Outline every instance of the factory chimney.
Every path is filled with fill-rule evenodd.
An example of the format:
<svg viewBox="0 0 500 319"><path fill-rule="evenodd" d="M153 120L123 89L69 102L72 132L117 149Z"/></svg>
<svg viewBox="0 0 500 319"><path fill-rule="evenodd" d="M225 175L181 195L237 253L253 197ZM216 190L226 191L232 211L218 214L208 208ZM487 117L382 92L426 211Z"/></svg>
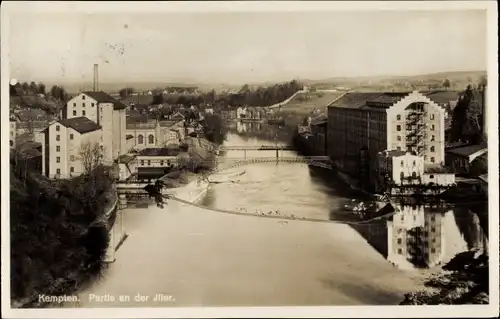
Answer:
<svg viewBox="0 0 500 319"><path fill-rule="evenodd" d="M94 64L94 68L93 85L93 90L94 92L98 91L98 64Z"/></svg>

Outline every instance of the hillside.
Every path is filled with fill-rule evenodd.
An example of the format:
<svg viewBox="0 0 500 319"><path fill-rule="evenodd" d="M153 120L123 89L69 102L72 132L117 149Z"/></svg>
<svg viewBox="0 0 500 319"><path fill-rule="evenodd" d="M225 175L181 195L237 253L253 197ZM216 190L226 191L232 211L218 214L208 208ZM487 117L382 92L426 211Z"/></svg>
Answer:
<svg viewBox="0 0 500 319"><path fill-rule="evenodd" d="M296 96L288 103L282 106L280 110L287 112L295 113L298 115L306 115L310 113L317 108L325 112L328 104L336 99L344 93L342 92L308 92L306 93L300 93Z"/></svg>

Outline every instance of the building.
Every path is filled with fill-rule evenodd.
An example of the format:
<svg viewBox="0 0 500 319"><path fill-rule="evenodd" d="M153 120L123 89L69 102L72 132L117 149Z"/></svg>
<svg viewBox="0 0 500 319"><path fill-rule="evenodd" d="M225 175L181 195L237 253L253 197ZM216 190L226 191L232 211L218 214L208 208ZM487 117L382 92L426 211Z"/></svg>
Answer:
<svg viewBox="0 0 500 319"><path fill-rule="evenodd" d="M63 113L63 119L69 119L79 117L86 117L102 128L102 134L104 150L104 162L110 164L117 157L126 153L126 140L125 136L126 120L126 110L127 106L112 97L106 93L101 91L95 92L82 92L68 101Z"/></svg>
<svg viewBox="0 0 500 319"><path fill-rule="evenodd" d="M418 191L421 186L435 186L440 189L434 190L439 192L455 184L455 175L447 170L439 164L426 164L423 157L408 152L400 151L385 151L380 153L377 162L379 167L372 171L379 171L378 181L376 185L376 190L389 192L393 195L403 195L412 194Z"/></svg>
<svg viewBox="0 0 500 319"><path fill-rule="evenodd" d="M89 154L82 154L82 148L87 142L91 145L98 145L102 151L102 157L106 152L105 147L102 142L103 134L101 127L96 123L85 117L74 117L70 119L66 119L51 123L45 131L45 142L42 146L43 162L42 173L50 178L68 178L73 176L77 176L83 173L86 159Z"/></svg>
<svg viewBox="0 0 500 319"><path fill-rule="evenodd" d="M402 269L429 268L442 263L445 257L444 214L440 212L425 213L425 209L423 205L400 205L394 204L396 212L387 222L388 238L388 251L387 260Z"/></svg>
<svg viewBox="0 0 500 319"><path fill-rule="evenodd" d="M137 168L146 167L157 167L164 168L168 167L172 165L176 165L177 161L177 155L179 155L179 150L167 148L145 148L138 153L135 158L135 164Z"/></svg>
<svg viewBox="0 0 500 319"><path fill-rule="evenodd" d="M164 147L170 144L179 144L187 135L187 129L183 120L151 120L147 122L138 122L128 118L125 133L126 137L127 151L132 149L139 150L146 148L160 147Z"/></svg>
<svg viewBox="0 0 500 319"><path fill-rule="evenodd" d="M238 107L236 111L236 118L239 119L246 118L247 116L247 108L245 107Z"/></svg>
<svg viewBox="0 0 500 319"><path fill-rule="evenodd" d="M445 161L447 166L449 166L452 170L458 174L463 175L478 176L482 174L487 172L487 155L488 149L486 145L471 145L463 147L459 147L446 150L446 156ZM474 167L476 163L483 167ZM484 158L486 158L486 163L484 163Z"/></svg>
<svg viewBox="0 0 500 319"><path fill-rule="evenodd" d="M445 110L443 106L430 99L427 94L434 98L439 95L431 92L426 94L417 91L409 92L347 92L328 106L328 154L339 169L351 175L362 178L369 184L379 173L370 171L369 162L375 162L378 152L395 150L408 152L423 157L424 164L444 164L444 126Z"/></svg>
<svg viewBox="0 0 500 319"><path fill-rule="evenodd" d="M16 129L16 121L15 119L11 117L9 121L9 125L10 131L9 139L10 147L15 147L16 138L17 134Z"/></svg>
<svg viewBox="0 0 500 319"><path fill-rule="evenodd" d="M327 115L321 114L311 119L310 124L310 131L314 136L312 148L317 155L323 156L327 154L327 126L328 120Z"/></svg>

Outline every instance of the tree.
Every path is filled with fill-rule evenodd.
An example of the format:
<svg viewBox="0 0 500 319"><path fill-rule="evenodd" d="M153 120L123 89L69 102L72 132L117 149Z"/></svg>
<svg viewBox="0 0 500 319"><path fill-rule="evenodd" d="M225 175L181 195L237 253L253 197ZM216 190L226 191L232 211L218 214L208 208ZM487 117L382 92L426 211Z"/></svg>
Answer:
<svg viewBox="0 0 500 319"><path fill-rule="evenodd" d="M161 94L157 94L153 95L153 101L150 103L154 105L157 104L162 104L164 103L164 99L163 94L159 93Z"/></svg>
<svg viewBox="0 0 500 319"><path fill-rule="evenodd" d="M39 83L38 86L38 93L42 94L46 94L46 88L45 84L41 83Z"/></svg>
<svg viewBox="0 0 500 319"><path fill-rule="evenodd" d="M450 81L449 79L445 79L443 82L443 84L442 84L445 89L449 89L451 85Z"/></svg>
<svg viewBox="0 0 500 319"><path fill-rule="evenodd" d="M122 99L127 97L134 93L135 91L135 89L130 87L126 88L124 88L119 91L119 94Z"/></svg>
<svg viewBox="0 0 500 319"><path fill-rule="evenodd" d="M96 169L102 165L104 151L102 146L96 142L85 142L82 143L78 152L79 158L81 161L84 174L88 174Z"/></svg>
<svg viewBox="0 0 500 319"><path fill-rule="evenodd" d="M33 80L30 84L30 85L29 89L31 93L36 94L38 93L38 86Z"/></svg>

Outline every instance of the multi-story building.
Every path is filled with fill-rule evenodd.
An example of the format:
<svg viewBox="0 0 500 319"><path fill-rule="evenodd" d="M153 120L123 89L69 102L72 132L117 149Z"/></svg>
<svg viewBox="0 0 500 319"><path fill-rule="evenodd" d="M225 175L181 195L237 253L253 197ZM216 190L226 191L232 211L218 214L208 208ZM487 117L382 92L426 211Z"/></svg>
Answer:
<svg viewBox="0 0 500 319"><path fill-rule="evenodd" d="M141 122L130 121L126 127L126 136L128 136L127 143L128 152L132 148L136 150L140 150L145 148L164 147L170 144L179 144L187 135L187 129L183 120L178 121L176 120L168 120L162 121L154 120L143 123Z"/></svg>
<svg viewBox="0 0 500 319"><path fill-rule="evenodd" d="M63 111L63 119L69 119L79 117L86 117L102 128L102 136L104 148L104 163L111 163L117 157L126 153L126 136L125 132L126 124L126 110L127 106L112 97L105 92L100 91L96 92L82 92L68 101Z"/></svg>
<svg viewBox="0 0 500 319"><path fill-rule="evenodd" d="M102 142L102 130L100 126L91 120L83 116L52 122L45 131L45 142L42 146L43 162L42 173L50 178L68 178L82 174L84 171L84 156L82 146L88 143L92 146L97 144L105 154L105 147Z"/></svg>
<svg viewBox="0 0 500 319"><path fill-rule="evenodd" d="M445 108L431 99L438 99L439 95L435 92L425 93L415 92L401 92L380 93L348 92L328 106L328 153L339 169L343 170L353 175L368 174L367 176L360 176L368 181L373 179L373 174L377 174L368 165L376 159L378 153L387 150L407 151L419 156L423 157L424 164L444 164L444 128Z"/></svg>
<svg viewBox="0 0 500 319"><path fill-rule="evenodd" d="M373 170L379 172L378 179L376 182L376 189L390 192L393 195L413 193L418 192L417 188L424 185L429 186L434 185L438 187L435 191L441 192L447 187L455 184L455 174L449 172L443 167L436 165L425 164L422 156L415 155L409 152L399 151L385 151L379 153L377 160L374 162L379 166Z"/></svg>
<svg viewBox="0 0 500 319"><path fill-rule="evenodd" d="M401 268L411 269L418 268L427 268L435 266L441 263L445 259L444 230L444 213L438 212L426 213L423 205L394 205L396 212L391 219L387 221L388 239L388 251L387 260Z"/></svg>

